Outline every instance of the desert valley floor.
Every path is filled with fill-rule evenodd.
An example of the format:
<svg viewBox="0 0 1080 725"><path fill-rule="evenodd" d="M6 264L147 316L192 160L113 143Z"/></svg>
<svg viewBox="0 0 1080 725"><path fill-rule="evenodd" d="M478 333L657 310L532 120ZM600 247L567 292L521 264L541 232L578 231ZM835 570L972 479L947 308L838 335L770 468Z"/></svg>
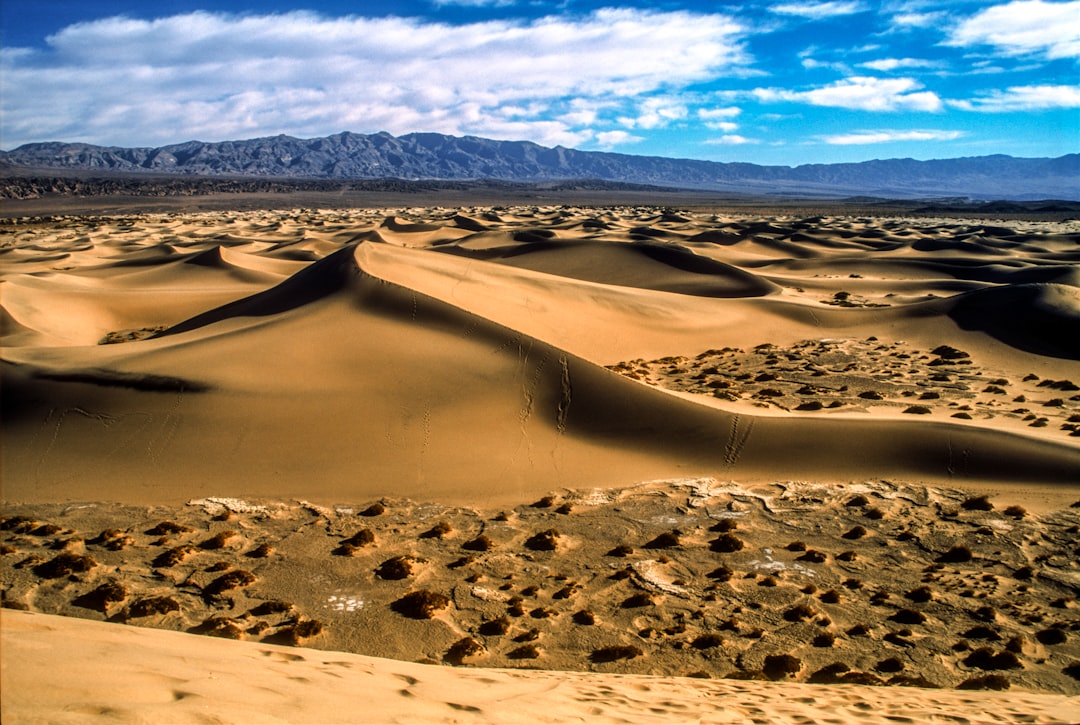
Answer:
<svg viewBox="0 0 1080 725"><path fill-rule="evenodd" d="M518 722L542 716L551 722L1068 722L1080 714L1080 222L670 209L648 206L499 206L73 215L0 219L3 405L2 576L4 721L197 720L210 709L223 722ZM337 693L314 708L296 681L325 694L335 678L383 694L354 713ZM213 686L182 664L199 657L234 663ZM86 667L101 658L124 660L110 676ZM260 701L255 686L279 693Z"/></svg>

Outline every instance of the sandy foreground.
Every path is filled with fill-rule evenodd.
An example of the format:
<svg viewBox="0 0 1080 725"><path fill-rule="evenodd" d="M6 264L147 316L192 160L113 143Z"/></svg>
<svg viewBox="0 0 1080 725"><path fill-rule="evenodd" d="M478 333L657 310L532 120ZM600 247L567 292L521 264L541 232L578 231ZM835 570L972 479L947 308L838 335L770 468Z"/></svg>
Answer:
<svg viewBox="0 0 1080 725"><path fill-rule="evenodd" d="M635 207L510 207L207 213L18 219L0 226L3 391L2 650L4 722L146 721L305 722L1066 722L1080 718L1080 507L1080 227L1074 222L742 215Z"/></svg>

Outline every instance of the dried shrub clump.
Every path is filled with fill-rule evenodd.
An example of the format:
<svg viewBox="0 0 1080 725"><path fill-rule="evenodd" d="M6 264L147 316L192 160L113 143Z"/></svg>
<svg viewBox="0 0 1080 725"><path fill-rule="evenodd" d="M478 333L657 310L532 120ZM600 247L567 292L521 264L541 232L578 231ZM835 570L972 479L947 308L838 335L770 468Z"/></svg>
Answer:
<svg viewBox="0 0 1080 725"><path fill-rule="evenodd" d="M823 563L827 560L827 556L825 553L812 549L810 549L796 559L800 561L805 561L813 563Z"/></svg>
<svg viewBox="0 0 1080 725"><path fill-rule="evenodd" d="M842 662L835 662L820 669L814 672L807 678L807 682L813 684L835 684L842 681L842 675L850 671L850 667Z"/></svg>
<svg viewBox="0 0 1080 725"><path fill-rule="evenodd" d="M962 563L971 561L973 557L971 550L965 546L962 545L953 547L934 560L940 563Z"/></svg>
<svg viewBox="0 0 1080 725"><path fill-rule="evenodd" d="M250 613L256 616L263 616L290 612L294 609L292 604L281 600L266 600L250 610Z"/></svg>
<svg viewBox="0 0 1080 725"><path fill-rule="evenodd" d="M549 529L538 533L526 540L525 546L531 550L538 551L554 551L557 547L557 542L561 535L554 529Z"/></svg>
<svg viewBox="0 0 1080 725"><path fill-rule="evenodd" d="M797 674L802 669L802 662L798 658L787 654L782 655L772 655L766 656L764 665L762 669L766 676L773 680L779 680L791 675Z"/></svg>
<svg viewBox="0 0 1080 725"><path fill-rule="evenodd" d="M506 654L508 658L517 660L530 659L536 659L540 657L541 653L539 647L534 644L526 644L513 650Z"/></svg>
<svg viewBox="0 0 1080 725"><path fill-rule="evenodd" d="M1062 629L1055 627L1039 631L1035 635L1036 639L1041 643L1045 645L1057 645L1065 643L1067 640L1066 632Z"/></svg>
<svg viewBox="0 0 1080 725"><path fill-rule="evenodd" d="M590 656L590 660L595 663L604 663L633 658L643 656L643 652L639 647L632 645L618 645L595 649Z"/></svg>
<svg viewBox="0 0 1080 725"><path fill-rule="evenodd" d="M78 606L105 613L110 605L121 602L127 598L129 590L120 583L111 581L103 584L91 591L76 598L72 603Z"/></svg>
<svg viewBox="0 0 1080 725"><path fill-rule="evenodd" d="M930 601L933 597L933 591L927 586L921 586L907 592L904 596L908 599L917 603L924 603Z"/></svg>
<svg viewBox="0 0 1080 725"><path fill-rule="evenodd" d="M245 554L248 558L266 558L272 555L275 550L273 546L267 543L263 543Z"/></svg>
<svg viewBox="0 0 1080 725"><path fill-rule="evenodd" d="M1022 506L1016 505L1011 505L1003 510L1003 514L1012 518L1019 520L1025 518L1028 512Z"/></svg>
<svg viewBox="0 0 1080 725"><path fill-rule="evenodd" d="M437 611L444 609L449 606L450 600L445 595L427 590L418 590L405 595L391 604L392 610L407 617L415 619L431 619Z"/></svg>
<svg viewBox="0 0 1080 725"><path fill-rule="evenodd" d="M332 553L339 556L353 556L360 549L375 544L375 538L374 533L368 529L363 529L352 536L344 540Z"/></svg>
<svg viewBox="0 0 1080 725"><path fill-rule="evenodd" d="M865 537L867 534L867 530L863 527L859 525L856 525L842 535L842 538L850 540L856 540Z"/></svg>
<svg viewBox="0 0 1080 725"><path fill-rule="evenodd" d="M979 648L970 653L963 661L965 665L984 670L1019 669L1023 666L1014 652L1005 651L995 654L988 648Z"/></svg>
<svg viewBox="0 0 1080 725"><path fill-rule="evenodd" d="M593 612L589 610L580 610L572 615L572 619L577 625L590 626L595 625L596 621L596 618Z"/></svg>
<svg viewBox="0 0 1080 725"><path fill-rule="evenodd" d="M324 631L324 626L320 621L312 619L302 619L284 628L263 640L267 642L295 646L300 645L306 640L319 635Z"/></svg>
<svg viewBox="0 0 1080 725"><path fill-rule="evenodd" d="M189 556L197 550L191 546L180 546L164 551L153 560L152 566L160 568L165 568L174 566L184 561Z"/></svg>
<svg viewBox="0 0 1080 725"><path fill-rule="evenodd" d="M786 621L793 622L799 622L804 620L813 618L817 614L812 608L805 604L798 604L784 611L783 617Z"/></svg>
<svg viewBox="0 0 1080 725"><path fill-rule="evenodd" d="M834 604L841 602L841 593L834 589L830 589L819 594L819 598L823 603Z"/></svg>
<svg viewBox="0 0 1080 725"><path fill-rule="evenodd" d="M828 632L824 632L815 636L812 641L812 646L819 648L832 648L835 642L835 635Z"/></svg>
<svg viewBox="0 0 1080 725"><path fill-rule="evenodd" d="M237 569L229 572L212 581L203 591L204 594L210 596L216 596L226 591L247 586L256 582L256 577L249 572Z"/></svg>
<svg viewBox="0 0 1080 725"><path fill-rule="evenodd" d="M1001 691L1009 689L1010 683L1006 678L1000 675L988 675L966 679L957 686L957 689L964 690L994 690Z"/></svg>
<svg viewBox="0 0 1080 725"><path fill-rule="evenodd" d="M137 618L180 611L180 607L179 603L171 597L165 596L158 596L154 597L149 597L138 600L129 605L126 612L126 619Z"/></svg>
<svg viewBox="0 0 1080 725"><path fill-rule="evenodd" d="M33 567L33 571L37 576L47 579L54 579L88 571L97 566L97 562L89 556L75 554L70 552L64 552L50 560Z"/></svg>
<svg viewBox="0 0 1080 725"><path fill-rule="evenodd" d="M725 566L720 566L709 572L706 576L711 579L721 582L726 582L732 579L735 572Z"/></svg>
<svg viewBox="0 0 1080 725"><path fill-rule="evenodd" d="M631 546L624 544L620 544L615 547L606 553L606 556L608 556L624 558L633 554L635 550Z"/></svg>
<svg viewBox="0 0 1080 725"><path fill-rule="evenodd" d="M210 538L200 543L199 547L206 550L214 550L223 548L238 537L238 532L231 530L227 530L221 532Z"/></svg>
<svg viewBox="0 0 1080 725"><path fill-rule="evenodd" d="M904 665L902 661L895 657L890 657L877 663L875 670L885 673L896 673L901 671L904 669Z"/></svg>
<svg viewBox="0 0 1080 725"><path fill-rule="evenodd" d="M710 549L715 552L722 553L731 553L739 551L743 549L745 544L741 539L729 533L725 533L710 542Z"/></svg>
<svg viewBox="0 0 1080 725"><path fill-rule="evenodd" d="M495 544L489 537L484 534L481 534L475 538L463 543L461 548L472 551L488 551L494 548Z"/></svg>
<svg viewBox="0 0 1080 725"><path fill-rule="evenodd" d="M633 595L626 599L621 604L621 608L636 608L654 605L654 600L650 594L642 592Z"/></svg>
<svg viewBox="0 0 1080 725"><path fill-rule="evenodd" d="M676 547L680 545L680 532L676 531L662 533L644 545L644 548L651 549L664 549Z"/></svg>
<svg viewBox="0 0 1080 725"><path fill-rule="evenodd" d="M720 635L713 633L707 633L699 636L693 640L691 644L695 648L700 650L718 647L723 644L723 640Z"/></svg>
<svg viewBox="0 0 1080 725"><path fill-rule="evenodd" d="M709 529L711 532L720 533L726 533L737 529L737 522L732 519L721 519Z"/></svg>
<svg viewBox="0 0 1080 725"><path fill-rule="evenodd" d="M960 635L968 639L979 639L991 641L1000 641L1002 638L998 632L991 628L983 625L980 625L970 628Z"/></svg>
<svg viewBox="0 0 1080 725"><path fill-rule="evenodd" d="M161 536L173 534L184 534L193 532L193 528L167 520L159 523L150 529L146 530L146 535L157 536Z"/></svg>
<svg viewBox="0 0 1080 725"><path fill-rule="evenodd" d="M367 507L367 508L359 513L360 516L369 517L374 517L379 516L385 513L386 507L382 504L377 502Z"/></svg>
<svg viewBox="0 0 1080 725"><path fill-rule="evenodd" d="M237 640L243 639L244 634L244 629L232 618L221 616L212 616L189 630L192 633Z"/></svg>
<svg viewBox="0 0 1080 725"><path fill-rule="evenodd" d="M889 617L889 620L904 624L921 624L926 621L926 617L922 612L906 608L899 610Z"/></svg>
<svg viewBox="0 0 1080 725"><path fill-rule="evenodd" d="M807 550L807 547L805 543L801 541L793 541L785 547L788 551L795 552L803 552Z"/></svg>
<svg viewBox="0 0 1080 725"><path fill-rule="evenodd" d="M966 510L981 511L992 511L994 507L988 496L984 495L980 495L967 498L962 502L961 507Z"/></svg>
<svg viewBox="0 0 1080 725"><path fill-rule="evenodd" d="M471 637L465 637L454 643L448 650L443 657L444 661L454 665L461 665L466 657L474 656L483 652L484 648L480 642Z"/></svg>
<svg viewBox="0 0 1080 725"><path fill-rule="evenodd" d="M420 534L420 538L429 538L442 539L453 531L452 525L445 521L440 521L430 529Z"/></svg>
<svg viewBox="0 0 1080 725"><path fill-rule="evenodd" d="M505 635L509 630L511 622L505 615L495 619L483 622L478 629L479 633L486 636L500 636Z"/></svg>
<svg viewBox="0 0 1080 725"><path fill-rule="evenodd" d="M405 556L397 556L383 562L376 570L376 574L381 578L385 580L398 580L406 578L411 575L413 570L411 557Z"/></svg>

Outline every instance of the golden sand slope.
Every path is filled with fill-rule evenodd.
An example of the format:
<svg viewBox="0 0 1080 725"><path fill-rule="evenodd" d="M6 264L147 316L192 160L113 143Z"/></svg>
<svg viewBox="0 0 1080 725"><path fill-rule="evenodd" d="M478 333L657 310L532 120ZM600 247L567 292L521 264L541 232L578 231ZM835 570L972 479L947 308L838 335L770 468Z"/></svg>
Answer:
<svg viewBox="0 0 1080 725"><path fill-rule="evenodd" d="M653 208L516 207L426 210L252 212L16 221L0 227L4 606L250 640L226 643L92 628L70 636L107 658L114 637L166 637L158 648L237 659L228 677L248 676L254 688L196 686L181 660L134 660L151 701L114 718L193 718L210 700L287 719L350 721L338 692L316 703L310 687L286 685L284 668L313 668L291 683L322 682L338 655L302 653L279 666L274 642L449 664L778 680L774 683L600 680L588 676L466 672L469 702L451 671L413 665L364 662L386 686L415 696L392 695L354 715L361 720L535 720L523 704L552 701L540 687L571 693L548 720L1056 720L1074 703L1080 669L1075 538L1080 493L1080 227L1075 222L994 224L943 219L744 218ZM95 715L117 703L53 688L35 710L32 698L10 699L42 670L76 688L85 668L34 656L75 624L32 625L4 613L4 717L56 720L64 705ZM917 688L1014 687L1007 697ZM94 691L118 685L97 667ZM897 685L865 692L852 682Z"/></svg>
<svg viewBox="0 0 1080 725"><path fill-rule="evenodd" d="M4 280L5 496L12 500L89 499L164 502L223 492L277 498L298 494L324 501L388 493L451 503L511 502L561 486L616 485L662 477L718 474L740 480L902 478L931 482L1075 483L1080 466L1080 449L1070 440L1080 331L1075 234L1058 224L1019 229L952 223L830 219L743 222L638 209L521 209L428 214L419 221L364 212L64 221L9 226ZM715 396L677 397L603 369L620 361L834 337L861 340L874 336L887 346L901 341L923 352L950 344L998 376L1053 382L1021 407L1055 409L1054 426L999 428L993 410L969 420L949 417L940 405L917 424L895 407L857 404L797 415L733 404Z"/></svg>
<svg viewBox="0 0 1080 725"><path fill-rule="evenodd" d="M20 665L2 670L4 722L97 723L107 722L234 723L611 723L892 722L956 722L960 712L967 722L1070 722L1080 706L1080 698L1030 693L962 693L904 688L890 691L854 685L840 687L531 671L451 669L330 652L306 651L277 646L198 640L178 634L6 611L1 618L3 651ZM43 679L54 682L45 708L37 686Z"/></svg>

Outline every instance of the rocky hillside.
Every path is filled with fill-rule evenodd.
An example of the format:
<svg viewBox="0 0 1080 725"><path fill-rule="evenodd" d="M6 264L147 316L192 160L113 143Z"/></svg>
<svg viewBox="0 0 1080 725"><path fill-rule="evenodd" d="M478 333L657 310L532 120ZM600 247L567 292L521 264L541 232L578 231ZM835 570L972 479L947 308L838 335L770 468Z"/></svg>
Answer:
<svg viewBox="0 0 1080 725"><path fill-rule="evenodd" d="M831 196L869 195L914 198L949 196L1004 199L1080 199L1080 153L1056 158L1021 159L1002 155L927 161L895 159L842 164L817 164L794 167L717 162L579 151L562 147L549 148L525 141L502 141L419 132L398 137L385 133L367 135L346 132L323 138L302 139L286 136L211 143L194 141L157 148L129 148L60 143L35 143L0 153L0 167L84 169L222 176L247 176L322 179L494 179L525 182L587 178L629 183L742 192L817 194Z"/></svg>

